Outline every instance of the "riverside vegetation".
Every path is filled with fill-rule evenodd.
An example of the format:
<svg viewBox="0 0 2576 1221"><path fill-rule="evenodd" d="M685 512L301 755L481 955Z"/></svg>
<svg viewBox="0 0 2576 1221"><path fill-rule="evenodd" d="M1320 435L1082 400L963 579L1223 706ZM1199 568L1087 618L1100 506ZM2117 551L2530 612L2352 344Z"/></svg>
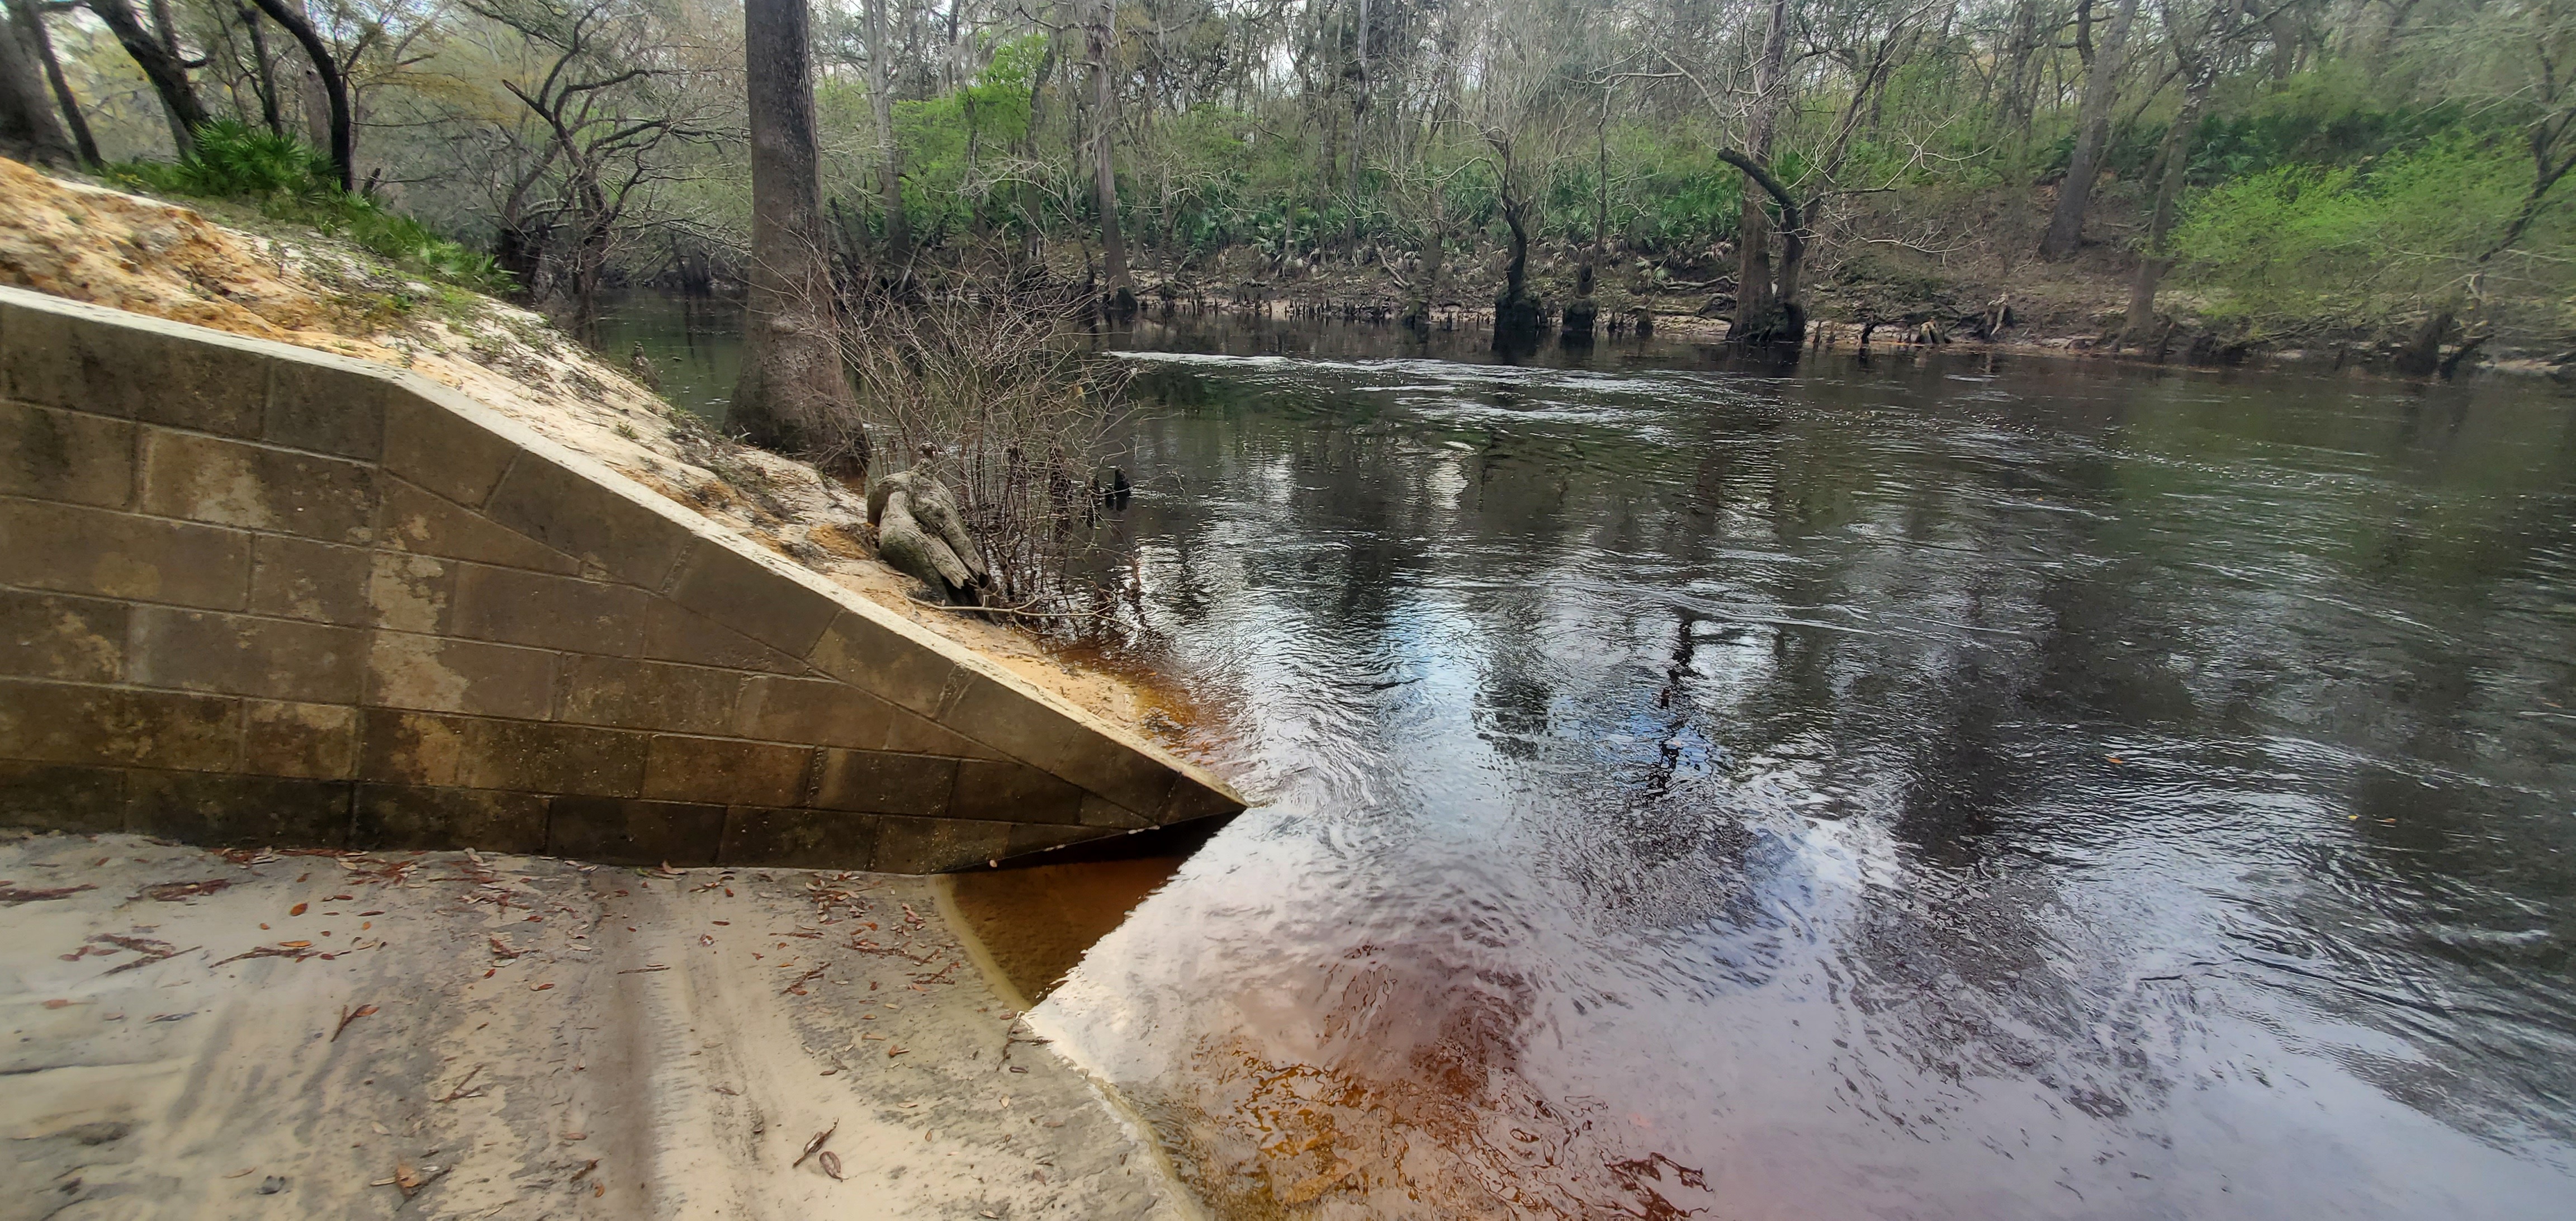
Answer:
<svg viewBox="0 0 2576 1221"><path fill-rule="evenodd" d="M2568 0L1671 0L1614 6L1559 0L1320 0L1278 5L1179 0L836 0L811 11L819 224L838 287L854 297L1072 285L1107 304L1288 302L1391 319L1491 315L1507 333L1556 322L1619 328L1645 309L1725 318L1737 339L1791 344L1811 334L1981 335L2220 357L2261 347L2328 349L2427 376L2495 355L2562 361L2576 341L2565 180L2576 155L2576 4ZM0 127L18 153L64 164L110 161L155 190L290 195L309 216L468 280L497 276L584 334L605 287L638 281L705 290L755 278L742 15L738 6L650 0L313 0L11 3ZM203 174L261 134L310 144L332 196Z"/></svg>

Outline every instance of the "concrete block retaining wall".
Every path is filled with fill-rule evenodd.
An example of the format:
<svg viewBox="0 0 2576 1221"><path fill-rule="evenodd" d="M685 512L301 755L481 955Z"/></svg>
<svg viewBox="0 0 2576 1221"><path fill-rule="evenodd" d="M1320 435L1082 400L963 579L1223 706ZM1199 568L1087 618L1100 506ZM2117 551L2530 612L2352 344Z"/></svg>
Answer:
<svg viewBox="0 0 2576 1221"><path fill-rule="evenodd" d="M788 865L931 872L1242 808L1216 779L1027 685L997 666L427 379L376 365L0 288L0 823L77 830L123 830L212 845L482 848L634 863Z"/></svg>

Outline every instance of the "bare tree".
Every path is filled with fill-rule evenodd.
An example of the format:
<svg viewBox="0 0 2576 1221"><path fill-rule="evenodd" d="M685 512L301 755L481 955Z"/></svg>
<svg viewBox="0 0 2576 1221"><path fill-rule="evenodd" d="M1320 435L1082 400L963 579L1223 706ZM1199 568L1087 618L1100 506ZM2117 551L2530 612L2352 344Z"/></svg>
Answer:
<svg viewBox="0 0 2576 1221"><path fill-rule="evenodd" d="M284 0L253 0L260 10L290 33L305 53L320 82L328 111L329 153L339 187L344 191L354 191L355 127L347 83L331 47L323 39L305 14Z"/></svg>
<svg viewBox="0 0 2576 1221"><path fill-rule="evenodd" d="M19 160L62 166L72 164L75 154L40 76L37 33L26 28L24 6L13 3L0 24L0 152Z"/></svg>
<svg viewBox="0 0 2576 1221"><path fill-rule="evenodd" d="M2041 258L2058 261L2072 256L2080 245L2083 226L2109 135L2111 113L2139 0L2121 0L2101 49L2093 55L2081 103L2075 143L2050 221L2039 247Z"/></svg>
<svg viewBox="0 0 2576 1221"><path fill-rule="evenodd" d="M142 71L160 99L178 153L184 157L195 150L194 132L210 119L189 75L191 65L179 51L164 12L158 13L157 29L147 30L129 0L86 0L87 7L103 22Z"/></svg>
<svg viewBox="0 0 2576 1221"><path fill-rule="evenodd" d="M73 140L76 151L84 164L97 165L103 162L92 132L56 54L44 19L48 9L34 0L6 0L10 16L28 35L60 110L63 124Z"/></svg>

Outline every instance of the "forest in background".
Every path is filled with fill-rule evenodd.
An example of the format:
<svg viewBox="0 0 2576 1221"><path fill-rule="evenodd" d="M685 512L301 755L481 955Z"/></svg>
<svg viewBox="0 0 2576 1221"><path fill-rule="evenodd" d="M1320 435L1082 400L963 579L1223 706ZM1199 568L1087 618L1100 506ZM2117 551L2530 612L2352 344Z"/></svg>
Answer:
<svg viewBox="0 0 2576 1221"><path fill-rule="evenodd" d="M1422 319L1457 308L1507 326L1621 320L1646 307L1729 319L1738 338L1799 342L1809 325L2071 336L2148 348L2354 347L2424 374L2483 350L2553 358L2576 347L2576 282L2564 181L2576 159L2576 0L1082 0L828 0L812 10L823 180L839 278L905 295L971 276L1086 286L1109 304L1303 299ZM65 151L122 182L178 193L271 198L547 308L581 333L605 289L625 282L722 291L742 281L751 216L742 8L717 0L9 0L0 63L20 110L45 110Z"/></svg>

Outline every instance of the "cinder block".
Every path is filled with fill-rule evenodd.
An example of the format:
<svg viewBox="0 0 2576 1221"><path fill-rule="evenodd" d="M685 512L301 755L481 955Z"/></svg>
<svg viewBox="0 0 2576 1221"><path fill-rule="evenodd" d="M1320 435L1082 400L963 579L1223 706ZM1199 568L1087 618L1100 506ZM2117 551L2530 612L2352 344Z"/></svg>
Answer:
<svg viewBox="0 0 2576 1221"><path fill-rule="evenodd" d="M147 518L112 511L18 500L0 501L0 583L39 589L230 610L244 607L250 582L250 536L234 530Z"/></svg>
<svg viewBox="0 0 2576 1221"><path fill-rule="evenodd" d="M718 863L728 866L766 866L788 868L870 869L879 823L873 815L797 808L768 808L738 805L728 809Z"/></svg>
<svg viewBox="0 0 2576 1221"><path fill-rule="evenodd" d="M1011 823L879 815L876 849L869 867L878 872L931 873L981 867L1010 853Z"/></svg>
<svg viewBox="0 0 2576 1221"><path fill-rule="evenodd" d="M124 830L126 772L116 768L0 761L0 825L79 833L116 832Z"/></svg>
<svg viewBox="0 0 2576 1221"><path fill-rule="evenodd" d="M259 436L272 444L373 462L381 457L385 434L385 404L391 388L382 377L327 365L278 360L271 363L269 392Z"/></svg>
<svg viewBox="0 0 2576 1221"><path fill-rule="evenodd" d="M681 554L697 540L680 523L535 453L527 453L508 471L485 508L492 520L577 559L618 580L650 590L662 590Z"/></svg>
<svg viewBox="0 0 2576 1221"><path fill-rule="evenodd" d="M366 677L365 703L376 706L534 720L550 719L561 656L552 652L388 630L373 634Z"/></svg>
<svg viewBox="0 0 2576 1221"><path fill-rule="evenodd" d="M672 600L727 627L793 655L803 656L813 649L822 632L844 613L836 601L722 544L710 540L699 542L682 566L671 593Z"/></svg>
<svg viewBox="0 0 2576 1221"><path fill-rule="evenodd" d="M357 708L343 705L257 700L245 701L243 770L252 774L320 779L349 779L356 763L359 716Z"/></svg>
<svg viewBox="0 0 2576 1221"><path fill-rule="evenodd" d="M0 590L0 675L87 683L116 683L123 675L130 609L126 603L64 595Z"/></svg>
<svg viewBox="0 0 2576 1221"><path fill-rule="evenodd" d="M1104 838L1121 833L1100 828L1076 825L1014 824L1005 847L1004 861L1075 844Z"/></svg>
<svg viewBox="0 0 2576 1221"><path fill-rule="evenodd" d="M452 625L451 609L454 601L454 564L441 559L392 551L371 551L366 597L369 622L385 629L424 633L445 633Z"/></svg>
<svg viewBox="0 0 2576 1221"><path fill-rule="evenodd" d="M556 703L557 719L567 722L704 735L727 734L734 726L738 695L745 679L743 672L618 658L572 655L567 658Z"/></svg>
<svg viewBox="0 0 2576 1221"><path fill-rule="evenodd" d="M353 787L347 781L325 781L207 773L137 771L128 776L127 830L208 846L254 847L284 845L338 848L347 845Z"/></svg>
<svg viewBox="0 0 2576 1221"><path fill-rule="evenodd" d="M126 421L11 402L0 402L0 494L121 509L131 503L134 484L136 426Z"/></svg>
<svg viewBox="0 0 2576 1221"><path fill-rule="evenodd" d="M472 722L466 780L469 787L577 795L631 797L640 794L649 741L647 734L537 722L492 720ZM713 853L712 836L707 853Z"/></svg>
<svg viewBox="0 0 2576 1221"><path fill-rule="evenodd" d="M79 316L77 312L33 308L11 303L0 337L0 379L8 397L41 405L238 437L255 436L266 400L268 357L218 333L190 330L139 318L129 324Z"/></svg>
<svg viewBox="0 0 2576 1221"><path fill-rule="evenodd" d="M240 738L238 701L223 697L0 679L0 759L40 762L134 766L194 770L230 769L238 763Z"/></svg>
<svg viewBox="0 0 2576 1221"><path fill-rule="evenodd" d="M948 809L949 816L1026 823L1077 824L1085 793L1079 787L1032 767L1012 761L967 760L959 762L955 792Z"/></svg>
<svg viewBox="0 0 2576 1221"><path fill-rule="evenodd" d="M884 745L886 750L905 753L942 755L963 758L1002 759L1006 757L985 745L920 716L898 709L892 715L892 723Z"/></svg>
<svg viewBox="0 0 2576 1221"><path fill-rule="evenodd" d="M1230 795L1207 786L1185 773L1174 775L1172 788L1157 817L1158 825L1170 825L1216 815L1237 813L1244 808L1243 804Z"/></svg>
<svg viewBox="0 0 2576 1221"><path fill-rule="evenodd" d="M823 752L822 769L811 805L838 810L937 817L951 814L951 796L960 775L958 760L933 756L904 755L862 750L830 749Z"/></svg>
<svg viewBox="0 0 2576 1221"><path fill-rule="evenodd" d="M614 864L668 863L679 867L717 864L725 823L724 806L584 797L554 797L550 803L548 852L553 855Z"/></svg>
<svg viewBox="0 0 2576 1221"><path fill-rule="evenodd" d="M366 659L366 634L354 628L141 605L133 610L128 652L128 680L138 685L305 701L355 704L360 694Z"/></svg>
<svg viewBox="0 0 2576 1221"><path fill-rule="evenodd" d="M463 787L473 761L473 735L478 722L460 716L377 708L361 710L359 780L405 786Z"/></svg>
<svg viewBox="0 0 2576 1221"><path fill-rule="evenodd" d="M772 806L800 805L805 801L813 748L714 738L661 735L651 740L642 795L655 800Z"/></svg>
<svg viewBox="0 0 2576 1221"><path fill-rule="evenodd" d="M458 566L452 630L466 637L609 656L632 656L641 648L644 611L649 594L628 586L477 565Z"/></svg>
<svg viewBox="0 0 2576 1221"><path fill-rule="evenodd" d="M373 561L368 549L318 542L281 535L260 535L254 537L249 608L253 613L355 627L373 622L368 595Z"/></svg>
<svg viewBox="0 0 2576 1221"><path fill-rule="evenodd" d="M481 508L521 451L516 443L451 410L406 389L397 389L385 402L385 433L381 464L387 473L468 508Z"/></svg>
<svg viewBox="0 0 2576 1221"><path fill-rule="evenodd" d="M537 854L546 851L548 799L541 795L484 790L364 784L357 790L351 847L379 850L433 850L470 848L507 853Z"/></svg>
<svg viewBox="0 0 2576 1221"><path fill-rule="evenodd" d="M965 679L938 720L953 729L971 728L974 737L1019 760L1034 765L1134 810L1162 810L1174 775L1170 767L1146 753L1123 745L1105 732L1076 720L1073 715L980 674Z"/></svg>
<svg viewBox="0 0 2576 1221"><path fill-rule="evenodd" d="M651 600L646 612L643 657L700 665L794 675L805 674L809 669L797 658L724 627L669 600L657 597Z"/></svg>
<svg viewBox="0 0 2576 1221"><path fill-rule="evenodd" d="M835 618L806 657L817 669L923 716L936 717L956 666L948 657L860 613L846 611Z"/></svg>
<svg viewBox="0 0 2576 1221"><path fill-rule="evenodd" d="M326 541L359 544L371 542L377 507L374 472L370 467L333 458L159 429L147 429L142 439L142 511L153 515L292 534Z"/></svg>
<svg viewBox="0 0 2576 1221"><path fill-rule="evenodd" d="M578 561L405 481L386 479L380 534L381 544L401 551L572 576L581 569Z"/></svg>
<svg viewBox="0 0 2576 1221"><path fill-rule="evenodd" d="M1143 829L1158 825L1153 817L1141 812L1130 810L1105 798L1085 792L1078 814L1078 821L1086 826L1122 830Z"/></svg>
<svg viewBox="0 0 2576 1221"><path fill-rule="evenodd" d="M743 688L736 736L782 742L871 749L882 746L890 731L896 710L889 704L855 688L838 682L761 675L750 677Z"/></svg>

